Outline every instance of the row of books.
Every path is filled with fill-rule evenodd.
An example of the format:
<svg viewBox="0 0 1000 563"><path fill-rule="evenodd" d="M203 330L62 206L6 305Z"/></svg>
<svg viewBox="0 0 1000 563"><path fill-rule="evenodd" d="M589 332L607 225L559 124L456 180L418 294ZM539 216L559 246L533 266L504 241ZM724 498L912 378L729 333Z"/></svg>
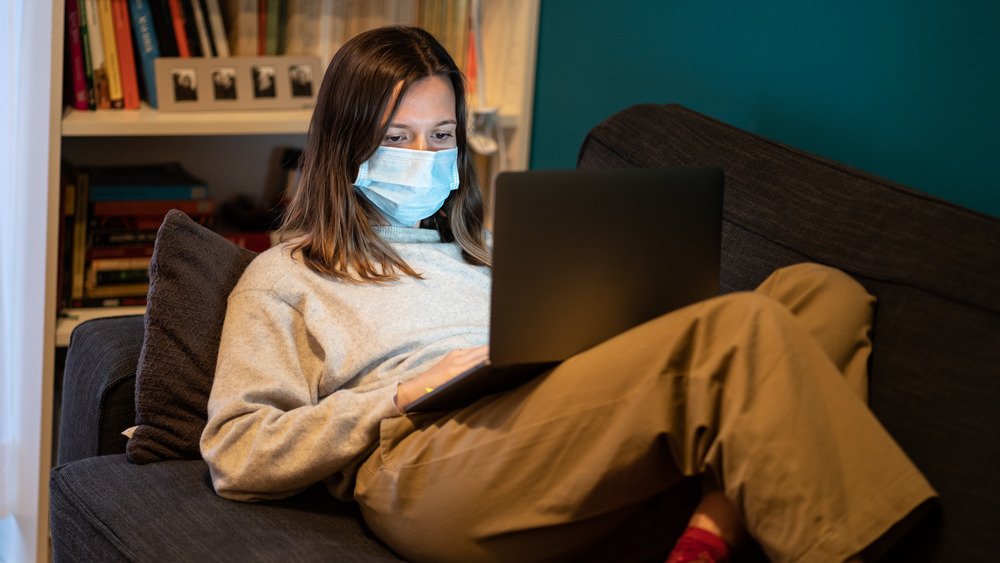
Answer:
<svg viewBox="0 0 1000 563"><path fill-rule="evenodd" d="M112 109L138 109L142 98L152 107L157 108L154 61L158 57L203 57L306 55L319 56L325 65L346 40L366 30L393 24L418 25L435 34L463 67L468 39L469 0L66 0L66 89L69 104L79 110Z"/></svg>
<svg viewBox="0 0 1000 563"><path fill-rule="evenodd" d="M63 220L61 224L59 285L61 308L99 306L144 305L149 286L148 269L153 252L156 235L166 213L171 209L179 209L201 224L210 227L214 226L216 206L204 182L187 172L177 162L136 166L76 168L68 164L64 165L62 187Z"/></svg>

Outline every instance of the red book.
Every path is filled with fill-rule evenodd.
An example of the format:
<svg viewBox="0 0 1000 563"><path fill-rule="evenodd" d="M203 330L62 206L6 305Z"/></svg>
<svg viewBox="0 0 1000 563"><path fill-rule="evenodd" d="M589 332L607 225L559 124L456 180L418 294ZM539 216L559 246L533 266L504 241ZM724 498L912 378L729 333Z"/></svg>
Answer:
<svg viewBox="0 0 1000 563"><path fill-rule="evenodd" d="M89 110L89 90L87 86L83 49L80 30L79 7L75 0L66 2L67 33L68 49L70 58L69 62L73 88L73 108L81 110Z"/></svg>
<svg viewBox="0 0 1000 563"><path fill-rule="evenodd" d="M126 0L111 0L111 4L114 27L118 49L119 64L123 93L124 109L138 109L140 105L138 80L133 48L130 20Z"/></svg>
<svg viewBox="0 0 1000 563"><path fill-rule="evenodd" d="M201 215L214 213L215 208L213 199L196 199L192 200L114 200L93 202L93 216L120 216L157 215L162 218L170 209L177 209L189 215Z"/></svg>
<svg viewBox="0 0 1000 563"><path fill-rule="evenodd" d="M171 15L173 22L173 27L180 57L191 57L191 52L187 40L184 15L180 0L169 0L169 6Z"/></svg>

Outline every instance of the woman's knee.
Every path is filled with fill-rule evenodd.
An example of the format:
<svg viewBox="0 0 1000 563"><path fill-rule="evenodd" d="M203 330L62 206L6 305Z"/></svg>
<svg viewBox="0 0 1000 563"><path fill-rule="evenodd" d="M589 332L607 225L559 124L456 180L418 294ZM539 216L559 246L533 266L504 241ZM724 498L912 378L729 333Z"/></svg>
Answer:
<svg viewBox="0 0 1000 563"><path fill-rule="evenodd" d="M870 321L871 310L875 300L859 282L841 270L817 263L805 262L777 269L756 291L780 302L797 315L809 308L816 308L828 315L847 315L843 322L853 324Z"/></svg>

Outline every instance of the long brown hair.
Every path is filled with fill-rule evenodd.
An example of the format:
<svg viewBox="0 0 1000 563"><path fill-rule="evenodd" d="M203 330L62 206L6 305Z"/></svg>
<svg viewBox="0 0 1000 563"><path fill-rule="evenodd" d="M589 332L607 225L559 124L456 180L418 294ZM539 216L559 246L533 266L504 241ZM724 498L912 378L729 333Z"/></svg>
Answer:
<svg viewBox="0 0 1000 563"><path fill-rule="evenodd" d="M466 141L467 112L464 77L449 54L431 34L419 28L396 26L367 31L348 41L333 58L325 74L309 129L307 143L303 154L301 179L284 217L281 231L303 235L294 245L310 269L340 279L382 282L397 279L400 273L421 278L373 229L384 221L376 208L354 190L352 183L361 164L372 156L381 143L389 123L382 121L391 103L390 115L394 115L411 84L434 75L448 78L454 90L456 104L459 189L452 191L441 210L421 225L438 231L443 242L458 242L468 263L490 266L491 258L484 245L483 198ZM397 84L401 86L393 99Z"/></svg>

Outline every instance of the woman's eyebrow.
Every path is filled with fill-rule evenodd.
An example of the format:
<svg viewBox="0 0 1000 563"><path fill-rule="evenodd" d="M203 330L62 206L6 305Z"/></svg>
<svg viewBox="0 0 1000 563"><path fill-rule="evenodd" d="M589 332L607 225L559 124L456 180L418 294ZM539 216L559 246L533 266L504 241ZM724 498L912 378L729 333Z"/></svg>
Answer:
<svg viewBox="0 0 1000 563"><path fill-rule="evenodd" d="M434 125L434 127L440 127L446 125L457 125L457 121L453 119L446 119ZM413 128L409 125L404 123L391 123L387 126L390 128L409 129Z"/></svg>

